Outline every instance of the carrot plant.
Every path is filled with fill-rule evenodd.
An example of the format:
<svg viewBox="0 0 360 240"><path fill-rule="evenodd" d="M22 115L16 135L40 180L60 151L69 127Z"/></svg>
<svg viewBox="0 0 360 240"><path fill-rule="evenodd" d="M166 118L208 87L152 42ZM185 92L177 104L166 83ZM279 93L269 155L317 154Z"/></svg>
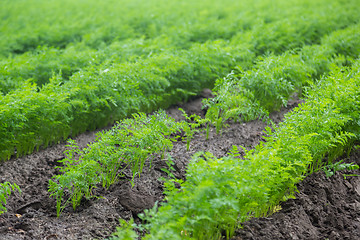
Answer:
<svg viewBox="0 0 360 240"><path fill-rule="evenodd" d="M8 182L3 182L5 183L0 183L0 215L6 212L7 210L5 206L7 204L7 200L13 191L14 192L16 189L20 194L21 192L21 191L18 185L14 183L12 184Z"/></svg>
<svg viewBox="0 0 360 240"><path fill-rule="evenodd" d="M59 216L65 207L71 203L74 209L80 204L82 197L87 199L95 197L92 190L101 184L103 188L108 188L113 184L118 181L119 177L127 177L124 170L131 170L132 174L130 181L134 186L135 176L140 176L146 162L151 166L151 161L156 155L160 155L162 159L167 159L163 157L172 147L172 141L176 140L174 135L183 128L183 123L178 123L173 119L169 117L162 111L148 117L144 113L134 114L132 118L125 119L120 122L109 131L97 134L97 141L81 151L74 141L70 141L67 150L65 159L61 160L62 166L60 170L62 174L54 176L52 180L49 180L49 194L57 200L57 215Z"/></svg>
<svg viewBox="0 0 360 240"><path fill-rule="evenodd" d="M179 108L186 120L186 122L184 122L182 128L185 133L187 151L189 151L190 147L190 143L193 138L195 133L199 132L198 128L202 126L206 126L206 140L208 139L209 135L209 130L208 125L209 127L209 123L208 119L203 119L198 115L194 114L190 116L181 108Z"/></svg>
<svg viewBox="0 0 360 240"><path fill-rule="evenodd" d="M174 46L181 49L185 49L194 42L203 43L209 40L221 39L228 40L235 36L237 42L247 42L251 37L254 42L252 50L257 51L260 55L269 50L279 53L287 48L298 47L303 43L308 44L317 43L319 35L323 35L331 31L334 27L341 28L352 22L357 21L359 9L356 0L351 0L346 2L338 1L329 2L324 0L319 1L279 0L275 2L268 0L257 2L237 2L226 0L222 3L212 0L200 0L195 3L188 0L179 3L175 2L170 3L163 0L146 2L142 0L128 1L117 3L106 1L100 2L90 1L97 8L91 8L83 0L76 2L65 0L60 3L52 3L42 0L37 0L31 4L27 2L15 2L8 0L0 12L0 17L4 23L0 30L6 34L2 34L0 38L0 56L6 56L20 54L36 50L37 46L47 46L62 49L80 42L96 50L107 46L117 41L126 40L131 40L136 38L153 39L166 35L168 40ZM60 7L67 6L68 12L64 14L57 11ZM252 33L242 36L243 31L251 30Z"/></svg>
<svg viewBox="0 0 360 240"><path fill-rule="evenodd" d="M295 196L296 184L304 178L310 172L320 170L327 162L323 162L324 157L331 161L348 150L359 137L360 96L358 90L360 86L360 62L356 61L352 69L342 68L334 68L329 76L320 80L319 84L306 91L307 101L285 116L284 121L273 130L267 127L267 142L259 145L254 149L246 152L244 159L240 159L235 147L227 157L217 158L210 153L197 153L190 162L188 168L186 176L187 181L181 184L180 189L169 186L166 200L159 208L146 211L141 217L148 223L144 225L150 232L144 239L229 239L241 222L253 217L263 216L272 212L279 202Z"/></svg>
<svg viewBox="0 0 360 240"><path fill-rule="evenodd" d="M237 85L236 82L238 80L234 75L234 73L230 73L223 79L217 81L216 85L222 87L219 87L214 91L215 97L211 99L203 99L203 105L207 108L206 119L212 124L216 127L216 133L219 134L228 119L232 119L235 121L249 121L258 118L264 118L269 114L266 110L260 107L260 103L255 98L254 94L247 89Z"/></svg>
<svg viewBox="0 0 360 240"><path fill-rule="evenodd" d="M69 80L64 82L62 76L55 75L51 78L49 83L45 85L39 90L37 85L28 80L20 88L0 98L0 134L3 140L1 144L0 153L2 159L8 159L16 152L17 156L27 154L41 146L45 147L50 144L78 134L87 130L93 130L129 116L133 113L140 111L150 112L160 108L164 108L195 95L210 84L211 80L225 73L234 62L231 55L227 55L228 48L221 49L225 42L207 43L200 47L194 48L189 51L182 51L175 55L167 53L162 53L147 59L143 59L132 63L119 63L113 64L105 63L98 68L90 67L71 76ZM202 64L199 58L204 56L211 68ZM214 65L218 62L226 62L230 66Z"/></svg>
<svg viewBox="0 0 360 240"><path fill-rule="evenodd" d="M40 88L45 84L47 84L54 74L60 73L63 82L69 80L70 76L81 69L91 64L94 60L94 58L101 58L96 56L96 52L93 50L85 47L81 47L80 44L76 46L70 46L64 50L46 47L38 47L35 51L12 57L0 61L0 88L4 94L6 94L20 87L25 81L29 80L35 83ZM97 55L101 55L98 52Z"/></svg>
<svg viewBox="0 0 360 240"><path fill-rule="evenodd" d="M115 4L98 3L101 8L92 13L95 20L90 21L82 16L81 11L76 11L68 17L59 14L54 5L40 0L30 6L25 2L14 4L10 0L0 12L5 23L0 30L7 34L0 34L0 86L2 86L0 100L0 135L2 139L0 154L2 161L14 155L20 156L88 130L102 127L140 111L149 112L184 101L197 94L204 88L211 88L217 78L221 79L235 68L240 69L240 73L246 73L252 67L256 57L266 52L277 54L296 47L320 42L320 38L334 30L341 29L357 21L359 12L354 0L346 2L334 1L330 4L324 0L319 2L291 0L285 2L278 0L278 11L273 15L273 1L268 0L249 4L227 0L231 8L213 1L204 12L203 5L212 0L202 0L196 3L186 0L182 4L162 2L157 4L145 3L140 4L136 1L123 2L128 8ZM276 90L282 95L269 96L283 102L293 86L288 86L289 79L284 79ZM284 67L272 64L274 74L265 74L268 89L274 89L269 84L276 81L272 78ZM228 116L223 109L216 117L217 126L221 126ZM64 1L72 9L84 9L83 2ZM350 48L340 44L336 49L348 52ZM252 103L249 113L258 117L259 112L252 113L256 107ZM248 76L249 87L256 77ZM236 112L243 111L245 106L238 106ZM117 18L109 17L115 9ZM298 17L306 14L306 22ZM322 11L320 15L309 6ZM106 11L106 18L99 16ZM22 16L21 24L16 16ZM142 19L136 18L140 11ZM351 42L356 43L356 34ZM250 95L258 96L256 91ZM187 21L181 21L187 15ZM242 77L237 72L235 77ZM271 55L275 60L277 55Z"/></svg>
<svg viewBox="0 0 360 240"><path fill-rule="evenodd" d="M133 219L128 222L122 219L119 219L120 223L119 227L117 227L116 235L108 239L112 240L110 239L123 240L134 240L138 238L137 234L133 231L133 227L134 223L133 224Z"/></svg>
<svg viewBox="0 0 360 240"><path fill-rule="evenodd" d="M336 173L334 172L345 170L354 170L359 169L359 166L357 164L351 163L343 163L342 160L322 167L322 169L325 173L328 178L334 175ZM350 175L345 174L344 177L348 176ZM356 176L360 176L358 175L353 175Z"/></svg>
<svg viewBox="0 0 360 240"><path fill-rule="evenodd" d="M272 55L257 58L257 62L253 69L245 71L239 68L229 74L225 78L217 80L214 89L215 99L204 99L204 105L208 107L206 118L216 127L218 133L228 119L244 121L248 121L258 118L265 119L271 111L278 110L282 106L286 106L288 100L294 93L298 93L301 97L302 89L310 84L322 75L327 73L332 65L351 65L351 61L360 53L360 45L358 29L360 25L356 24L344 29L336 31L323 38L321 45L306 46L298 52L290 51L278 56ZM352 54L348 49L353 49Z"/></svg>

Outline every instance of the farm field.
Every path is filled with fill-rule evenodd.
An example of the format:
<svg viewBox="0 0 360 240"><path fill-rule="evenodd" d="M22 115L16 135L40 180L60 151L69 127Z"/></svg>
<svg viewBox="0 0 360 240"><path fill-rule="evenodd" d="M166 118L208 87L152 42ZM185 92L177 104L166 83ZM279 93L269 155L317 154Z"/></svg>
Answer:
<svg viewBox="0 0 360 240"><path fill-rule="evenodd" d="M159 178L168 176L162 169L167 167L166 163L160 159L155 159L151 170L146 169L139 178L135 178L135 187L131 188L129 181L121 181L112 186L108 191L100 190L99 194L105 198L92 201L85 201L74 214L70 206L64 210L60 218L56 218L56 204L54 200L49 198L48 187L48 179L59 172L54 167L58 165L57 161L65 157L64 152L67 147L63 143L21 158L21 163L16 160L6 161L1 168L1 175L9 181L16 182L21 186L27 186L27 188L22 187L22 197L10 198L8 205L8 212L1 216L3 226L1 235L3 239L24 239L28 236L39 239L47 238L72 239L82 238L87 239L109 237L118 225L119 217L128 221L135 215L143 210L152 206L156 200L163 200L163 186ZM196 135L191 143L191 151L186 151L185 143L181 142L175 143L173 149L170 153L173 157L175 165L174 175L179 178L185 178L186 166L193 153L202 150L212 151L219 157L225 154L233 144L240 144L252 148L262 140L261 133L266 124L259 120L244 124L234 124L221 136L215 134L215 128L211 130L209 141L204 141L204 136ZM76 139L80 146L84 147L90 142L95 140L95 134L90 132L81 135ZM194 101L182 107L186 110L202 114L199 102ZM295 103L272 117L276 122L282 119L282 114L298 104ZM175 107L168 110L170 116L181 118L181 114ZM15 214L21 214L22 218L17 218Z"/></svg>
<svg viewBox="0 0 360 240"><path fill-rule="evenodd" d="M85 201L74 214L70 207L60 218L56 218L56 208L55 201L49 198L48 187L48 179L58 172L54 167L59 159L64 158L65 142L27 156L5 162L1 167L2 180L6 180L18 183L22 188L22 195L10 198L8 202L8 212L1 216L1 239L91 239L102 239L110 236L118 225L118 218L129 220L137 213L150 206L156 200L163 199L162 184L158 179L166 174L161 168L166 168L166 164L160 161L154 162L151 172L145 170L140 179L136 179L136 187L132 189L128 181L122 181L116 184L106 192L99 190L98 194L105 198L92 201ZM358 211L356 202L360 201L360 197L356 190L359 185L358 178L350 178L344 179L341 171L331 178L326 178L325 173L320 172L307 177L304 182L300 184L296 199L285 202L280 211L267 218L254 219L247 223L243 230L237 230L233 239L287 239L297 235L301 239L321 239L332 234L341 238L351 235L350 239L358 233ZM179 178L185 178L185 167L192 154L199 150L212 152L217 156L223 156L234 143L252 148L262 141L262 132L266 124L261 121L253 121L243 124L233 124L220 136L215 134L216 129L212 128L210 141L204 141L204 136L196 135L191 144L191 150L187 151L184 143L179 142L170 153L173 157L176 168L174 175ZM271 117L276 123L282 120L283 114L298 105L299 101L294 101L278 113L273 113ZM84 146L95 139L95 132L91 132L80 135L76 139L80 146ZM190 112L202 114L197 100L181 107ZM358 149L346 161L359 164ZM181 118L180 114L175 107L168 110L170 116ZM314 214L323 223L315 226L311 224L311 218ZM330 191L336 200L330 203L323 191ZM328 222L329 218L341 219L334 222ZM344 172L360 174L358 170ZM323 194L319 201L319 192ZM15 214L21 214L20 219ZM326 204L327 209L323 209Z"/></svg>
<svg viewBox="0 0 360 240"><path fill-rule="evenodd" d="M360 126L360 7L357 1L329 1L270 0L222 1L204 0L196 1L128 0L84 1L5 0L0 11L0 152L0 239L336 239L360 238L359 146Z"/></svg>

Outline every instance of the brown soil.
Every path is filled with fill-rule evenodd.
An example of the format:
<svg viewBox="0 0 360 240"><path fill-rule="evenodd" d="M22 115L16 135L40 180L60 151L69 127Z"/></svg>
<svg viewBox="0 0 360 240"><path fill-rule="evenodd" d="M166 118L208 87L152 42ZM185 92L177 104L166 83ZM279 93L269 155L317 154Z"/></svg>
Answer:
<svg viewBox="0 0 360 240"><path fill-rule="evenodd" d="M101 198L84 201L74 212L71 208L66 208L60 217L56 218L55 199L49 198L48 189L48 182L54 174L60 174L55 167L59 165L58 160L65 158L66 143L61 143L24 157L10 160L1 164L0 169L0 182L8 181L18 184L22 190L22 195L16 194L12 195L7 204L8 212L0 216L0 239L103 239L110 236L115 230L120 218L127 220L134 218L138 221L137 214L147 208L151 208L155 202L163 200L163 185L159 178L168 176L162 169L167 168L166 161L159 159L155 159L152 164L152 170L146 169L135 181L135 185L132 189L128 179L124 179L113 185L106 191L100 187L96 189L97 193ZM322 173L315 173L298 186L300 191L296 200L291 200L283 204L281 211L268 218L258 219L246 223L243 230L239 230L235 239L318 239L342 237L349 236L353 239L360 238L359 230L360 190L359 180L355 177L351 177L344 180L340 172L328 180ZM266 124L261 121L253 121L246 123L236 124L232 123L223 131L222 135L215 135L215 129L211 129L209 140L205 140L204 133L197 133L190 145L190 150L186 152L186 144L180 141L176 142L170 154L173 158L176 177L184 179L186 166L192 155L198 151L208 151L219 157L224 155L231 149L232 145L241 145L251 149L263 140L262 135ZM176 109L180 106L190 114L205 114L201 108L201 99L196 99L192 102L177 106L167 111L174 119L182 119L181 112ZM96 132L88 132L77 137L76 141L84 148L95 139ZM271 119L276 123L280 122L284 114L297 105L300 101L292 101L287 108L275 113L271 114Z"/></svg>

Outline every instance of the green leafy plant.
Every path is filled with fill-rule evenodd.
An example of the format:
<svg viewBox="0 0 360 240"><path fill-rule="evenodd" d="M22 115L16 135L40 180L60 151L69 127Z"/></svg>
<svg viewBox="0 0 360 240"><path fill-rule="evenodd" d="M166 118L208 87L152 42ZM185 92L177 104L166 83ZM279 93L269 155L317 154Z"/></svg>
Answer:
<svg viewBox="0 0 360 240"><path fill-rule="evenodd" d="M173 173L171 172L176 170L175 169L173 166L174 166L174 162L170 154L168 152L167 154L167 161L166 159L167 168L161 168L161 170L167 174L170 179L175 179L175 177ZM163 177L161 180L165 180Z"/></svg>
<svg viewBox="0 0 360 240"><path fill-rule="evenodd" d="M351 163L344 163L341 161L339 161L332 164L330 164L326 166L322 167L322 169L325 173L328 178L334 175L336 173L334 172L345 170L352 170L359 169L359 167L357 164ZM345 177L350 175L344 174L344 178Z"/></svg>
<svg viewBox="0 0 360 240"><path fill-rule="evenodd" d="M232 71L232 73L228 74L226 78L217 81L217 86L215 92L215 97L211 99L204 99L203 101L204 107L209 108L207 109L206 118L210 123L216 127L217 134L219 134L225 125L225 122L230 119L232 119L235 121L248 121L253 120L257 118L263 118L265 119L268 114L266 110L260 107L260 103L256 100L252 92L248 90L237 85L236 84L237 79Z"/></svg>
<svg viewBox="0 0 360 240"><path fill-rule="evenodd" d="M60 161L64 165L59 167L62 174L54 176L53 180L49 180L49 194L57 200L57 215L59 216L66 206L71 202L74 210L80 204L82 197L89 199L95 197L92 190L100 184L105 188L109 188L113 184L121 177L127 177L124 172L126 170L131 170L132 175L130 181L133 186L136 175L140 177L146 162L151 169L151 161L156 155L161 155L161 159L167 160L163 157L172 147L172 141L176 141L176 133L182 129L184 123L178 123L173 119L167 116L164 111L160 111L152 115L148 116L144 113L134 114L132 118L125 119L117 124L110 131L98 133L97 141L81 151L74 141L70 141L68 146L70 149L66 151L66 158Z"/></svg>
<svg viewBox="0 0 360 240"><path fill-rule="evenodd" d="M20 187L16 184L14 183L12 184L8 182L3 182L5 183L0 183L0 215L6 212L7 210L5 206L7 203L7 199L10 197L11 193L15 191L16 189L20 194L21 192L21 191Z"/></svg>
<svg viewBox="0 0 360 240"><path fill-rule="evenodd" d="M179 108L186 120L187 121L183 123L183 131L185 132L186 142L186 147L188 152L190 148L190 143L193 138L194 134L197 132L199 132L198 128L203 125L207 125L206 130L206 139L208 139L209 132L208 125L208 121L207 119L203 119L199 116L195 114L188 116L188 114L181 108Z"/></svg>
<svg viewBox="0 0 360 240"><path fill-rule="evenodd" d="M119 219L120 223L119 222L119 227L116 228L116 232L113 236L108 239L113 240L134 240L138 239L138 235L133 231L133 228L137 226L134 223L133 219L128 222L122 219Z"/></svg>
<svg viewBox="0 0 360 240"><path fill-rule="evenodd" d="M204 100L204 106L208 107L206 117L216 128L218 134L226 121L230 119L237 121L249 121L257 118L267 120L269 112L279 110L281 106L286 106L290 97L296 93L301 96L304 88L316 81L315 77L319 78L328 72L332 66L336 65L341 66L351 61L354 56L338 46L343 45L348 47L353 46L356 50L360 45L360 41L355 41L356 37L353 38L354 32L360 25L356 24L348 27L344 30L338 30L323 38L323 45L318 45L306 46L298 51L290 50L278 56L273 54L269 54L265 56L258 57L254 66L251 70L244 71L241 67L236 67L236 69L223 78L216 81L214 90L215 98ZM347 57L337 56L343 53Z"/></svg>
<svg viewBox="0 0 360 240"><path fill-rule="evenodd" d="M307 101L291 112L286 115L284 121L272 130L268 128L267 142L259 145L253 150L247 152L243 159L239 159L238 147L234 147L228 157L216 158L210 153L198 153L194 155L188 166L186 180L179 189L170 184L167 193L166 202L161 203L160 207L147 211L143 217L148 223L146 227L150 233L143 239L162 239L166 238L179 239L229 239L238 225L242 222L252 217L262 216L272 213L278 209L279 202L293 197L296 190L296 184L300 181L310 172L322 169L324 157L336 158L346 152L358 135L360 128L359 122L360 100L358 91L360 84L359 60L357 61L352 70L344 68L334 68L331 75L323 79L306 92ZM358 168L353 165L345 165L338 163L334 168Z"/></svg>
<svg viewBox="0 0 360 240"><path fill-rule="evenodd" d="M254 91L238 84L229 86L237 95L227 94L228 100L217 95L218 101L208 115L212 123L220 128L230 118L255 118L271 108L277 108L287 101L287 97L292 90L303 84L304 72L320 77L329 68L329 60L341 64L351 65L358 51L357 25L345 30L358 19L359 7L356 1L318 1L314 2L293 0L278 5L280 11L273 12L273 1L267 0L251 3L227 0L223 5L213 0L205 0L208 10L203 12L204 0L195 3L185 0L180 7L177 2L169 3L162 1L157 4L129 1L119 4L96 3L97 10L87 9L94 17L91 21L82 15L83 3L64 0L71 12L66 16L56 10L59 3L53 4L40 0L32 5L26 2L18 3L7 0L6 6L0 10L0 17L4 22L0 43L0 134L1 138L0 157L3 161L14 155L20 156L77 135L82 132L102 127L140 111L149 112L187 100L192 96L200 93L203 88L212 88L216 79L221 79L237 67L234 78L247 79L246 87L254 88L255 82L264 87ZM301 54L301 63L296 55L303 45L309 46L308 54ZM340 30L327 40L320 39L335 30ZM321 44L328 46L320 49L309 45ZM255 73L267 80L260 82ZM267 95L277 102L267 101ZM264 54L269 57L255 60ZM114 11L119 18L111 17ZM287 62L294 64L293 69ZM301 78L297 82L294 76ZM184 16L189 21L183 22ZM260 67L253 68L254 63ZM306 19L298 18L306 15ZM265 94L261 91L266 88Z"/></svg>

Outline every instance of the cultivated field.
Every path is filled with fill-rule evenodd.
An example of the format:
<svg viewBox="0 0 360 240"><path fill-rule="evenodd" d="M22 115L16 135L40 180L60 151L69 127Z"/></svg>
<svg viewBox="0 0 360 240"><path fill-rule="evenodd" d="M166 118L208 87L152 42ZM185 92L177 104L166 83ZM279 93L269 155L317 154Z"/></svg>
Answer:
<svg viewBox="0 0 360 240"><path fill-rule="evenodd" d="M356 1L265 0L225 1L204 0L194 1L133 0L107 1L82 0L76 1L4 0L0 9L0 154L0 239L306 239L360 239L360 182L358 178L360 122L360 4Z"/></svg>

